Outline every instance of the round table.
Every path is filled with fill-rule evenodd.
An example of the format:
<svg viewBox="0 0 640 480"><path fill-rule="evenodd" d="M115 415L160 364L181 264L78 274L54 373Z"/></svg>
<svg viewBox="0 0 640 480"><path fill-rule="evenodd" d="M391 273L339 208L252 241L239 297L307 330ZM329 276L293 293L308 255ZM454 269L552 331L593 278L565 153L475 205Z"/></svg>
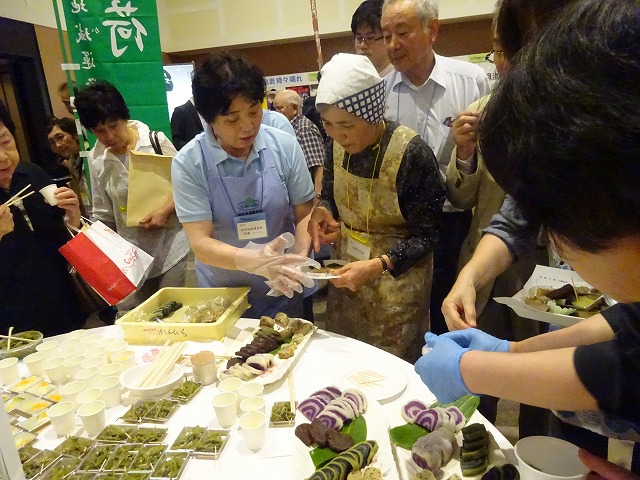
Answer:
<svg viewBox="0 0 640 480"><path fill-rule="evenodd" d="M292 367L296 400L300 401L306 398L313 392L330 384L345 388L344 377L346 373L361 367L375 371L376 364L388 369L394 369L407 377L406 388L396 396L385 401L381 406L390 427L406 423L401 416L401 407L410 399L419 399L430 405L436 399L423 383L410 364L384 351L359 341L336 334L317 329ZM237 419L229 440L219 459L215 460L190 459L181 478L186 479L221 478L226 480L252 478L264 480L279 480L292 478L294 437L293 428L268 428L266 445L256 453L248 450L238 429ZM164 426L169 427L169 434L165 442L170 445L184 426L198 425L219 428L210 400L217 392L215 385L204 387L192 401L179 409ZM247 341L259 320L241 318L228 333L223 342L231 354ZM470 421L485 424L509 462L515 463L512 446L506 438L477 411ZM267 405L267 415L272 402L289 400L289 389L285 375L281 380L265 386L264 395ZM37 448L54 448L62 441L56 437L52 427L48 426L39 433L37 441L33 445ZM99 333L108 338L123 338L120 325L92 329L90 333ZM129 406L119 406L106 410L107 424L115 423ZM384 480L410 480L405 473L392 469ZM132 346L138 361L152 346ZM196 345L206 350L206 342Z"/></svg>

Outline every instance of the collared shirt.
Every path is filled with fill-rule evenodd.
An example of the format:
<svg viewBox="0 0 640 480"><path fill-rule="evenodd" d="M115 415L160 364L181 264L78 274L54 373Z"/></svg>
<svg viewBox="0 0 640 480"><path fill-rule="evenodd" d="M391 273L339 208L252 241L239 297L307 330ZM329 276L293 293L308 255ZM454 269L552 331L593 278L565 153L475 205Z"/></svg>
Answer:
<svg viewBox="0 0 640 480"><path fill-rule="evenodd" d="M98 140L89 155L93 204L92 219L102 221L114 228L118 234L153 257L154 261L150 270L149 278L153 278L167 271L188 254L189 246L186 234L175 216L171 216L164 228L147 230L142 227L126 227L126 208L128 196L128 154L121 160ZM138 130L138 140L135 147L136 151L155 153L149 138L149 128L143 123L131 120L128 125ZM157 132L162 150L165 155L175 155L176 151L172 144L162 132Z"/></svg>
<svg viewBox="0 0 640 480"><path fill-rule="evenodd" d="M325 155L323 138L318 128L306 117L302 114L299 114L290 121L295 131L297 139L302 149L309 169L316 166L323 166Z"/></svg>
<svg viewBox="0 0 640 480"><path fill-rule="evenodd" d="M210 126L201 134L182 148L172 161L172 179L177 215L181 222L212 221L212 215L207 168L200 144L195 140L204 137L207 147L211 149L215 164L221 176L243 177L249 171L260 172L264 167L259 154L260 150L269 149L273 155L276 168L282 182L286 184L291 205L300 205L314 198L313 185L306 164L302 150L294 136L285 133L278 129L262 125L246 161L231 156L221 147L215 138Z"/></svg>
<svg viewBox="0 0 640 480"><path fill-rule="evenodd" d="M295 131L293 127L285 115L279 112L271 110L263 110L263 115L261 123L268 126L276 128L285 132L295 137Z"/></svg>
<svg viewBox="0 0 640 480"><path fill-rule="evenodd" d="M479 66L435 54L435 64L430 76L424 84L419 86L413 85L406 76L394 70L386 76L387 109L385 117L415 130L433 151L438 161L442 179L446 178L446 171L455 143L451 134L451 125L458 113L466 109L470 104L489 93L489 82L486 74ZM444 208L445 211L458 211L447 201Z"/></svg>

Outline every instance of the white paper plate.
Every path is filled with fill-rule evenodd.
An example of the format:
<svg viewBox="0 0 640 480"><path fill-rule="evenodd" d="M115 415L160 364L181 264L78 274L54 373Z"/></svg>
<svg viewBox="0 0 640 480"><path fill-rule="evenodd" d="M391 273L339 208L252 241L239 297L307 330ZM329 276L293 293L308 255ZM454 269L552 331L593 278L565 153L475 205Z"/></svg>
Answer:
<svg viewBox="0 0 640 480"><path fill-rule="evenodd" d="M381 403L394 399L405 390L407 383L407 379L405 373L400 369L384 365L363 365L362 367L354 369L345 375L342 380L341 386L345 388L358 388L364 391L369 396Z"/></svg>
<svg viewBox="0 0 640 480"><path fill-rule="evenodd" d="M367 440L375 440L379 447L374 464L380 468L383 474L383 480L398 480L398 473L396 469L389 436L389 427L384 413L379 403L372 398L367 392L364 392L367 397L368 407L363 416L367 424ZM297 437L294 438L293 459L293 470L292 479L302 479L307 478L313 474L315 469L309 453L313 449L303 444ZM308 420L299 412L297 412L295 425L308 422Z"/></svg>

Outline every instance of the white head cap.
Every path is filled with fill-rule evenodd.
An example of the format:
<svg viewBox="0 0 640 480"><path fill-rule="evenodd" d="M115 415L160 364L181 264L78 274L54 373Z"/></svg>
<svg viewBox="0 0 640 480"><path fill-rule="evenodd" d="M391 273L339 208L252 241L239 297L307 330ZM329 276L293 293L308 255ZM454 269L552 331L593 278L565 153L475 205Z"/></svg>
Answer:
<svg viewBox="0 0 640 480"><path fill-rule="evenodd" d="M339 53L332 58L321 70L321 78L316 95L316 105L325 104L333 105L372 123L380 123L383 119L385 108L385 94L384 81L378 74L374 66L366 56L353 54Z"/></svg>

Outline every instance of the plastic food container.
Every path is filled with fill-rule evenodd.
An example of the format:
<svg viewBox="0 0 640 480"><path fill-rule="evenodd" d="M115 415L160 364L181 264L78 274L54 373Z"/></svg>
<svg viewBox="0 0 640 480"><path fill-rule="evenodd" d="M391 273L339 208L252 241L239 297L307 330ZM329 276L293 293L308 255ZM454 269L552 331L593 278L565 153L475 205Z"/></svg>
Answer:
<svg viewBox="0 0 640 480"><path fill-rule="evenodd" d="M43 335L40 331L31 331L21 332L12 335L11 349L7 350L6 347L6 339L3 339L0 346L0 360L5 358L14 357L21 359L30 354L36 352L36 346L43 342ZM20 341L20 338L26 335L32 336L34 341L28 342ZM19 345L17 347L13 346L17 344Z"/></svg>
<svg viewBox="0 0 640 480"><path fill-rule="evenodd" d="M247 296L250 289L246 286L237 288L163 288L139 306L116 321L123 329L124 338L128 343L145 344L158 344L167 340L174 341L199 340L221 340L249 306ZM229 301L230 305L218 320L213 323L189 323L183 322L185 310L190 306L195 305L203 301L211 301L220 296ZM135 312L151 313L161 305L170 301L182 303L182 307L162 322L139 322L131 321Z"/></svg>

